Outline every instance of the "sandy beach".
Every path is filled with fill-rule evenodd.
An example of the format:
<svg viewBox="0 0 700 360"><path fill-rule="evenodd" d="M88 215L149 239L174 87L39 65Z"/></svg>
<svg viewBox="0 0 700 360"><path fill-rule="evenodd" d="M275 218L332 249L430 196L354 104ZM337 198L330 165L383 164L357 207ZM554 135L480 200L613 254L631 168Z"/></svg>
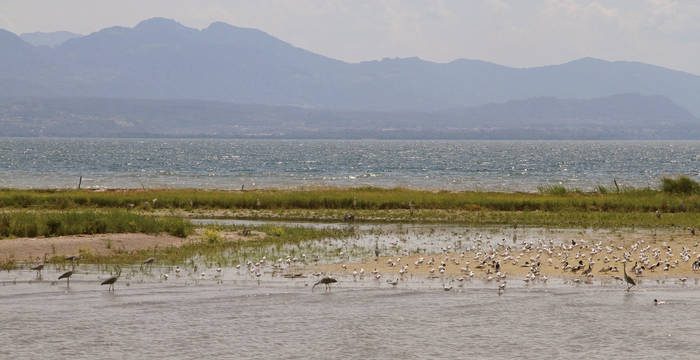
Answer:
<svg viewBox="0 0 700 360"><path fill-rule="evenodd" d="M194 233L186 238L182 238L166 234L153 235L140 233L77 235L42 238L17 238L0 240L0 260L12 258L18 261L34 262L45 255L49 257L75 255L83 251L98 255L108 255L120 252L128 252L137 250L159 248L178 247L188 243L202 241L204 235L202 229L197 229ZM236 232L222 231L217 234L225 241L244 241L264 237L265 233L253 232L248 236L243 236Z"/></svg>

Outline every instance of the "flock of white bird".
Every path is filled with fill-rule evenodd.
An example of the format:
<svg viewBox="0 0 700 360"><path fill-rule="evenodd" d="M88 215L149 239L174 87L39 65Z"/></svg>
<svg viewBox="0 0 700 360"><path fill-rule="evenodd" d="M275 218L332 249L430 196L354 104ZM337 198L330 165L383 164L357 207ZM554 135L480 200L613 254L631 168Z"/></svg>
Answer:
<svg viewBox="0 0 700 360"><path fill-rule="evenodd" d="M371 278L378 280L385 276L390 277L385 281L394 287L410 273L425 273L430 278L443 278L443 289L450 291L454 281L461 283L476 276L488 282L496 281L498 292L504 293L508 276L507 268L518 275L526 285L537 282L546 283L549 278L543 273L563 275L567 282L574 284L591 284L596 276L606 279L612 278L628 285L628 290L637 284L640 277L653 274L660 275L681 267L685 272L689 271L696 272L700 271L700 256L697 251L698 243L691 247L682 246L678 252L674 253L673 249L666 241L653 246L640 239L631 244L628 248L601 241L593 242L582 240L556 244L551 241L525 242L511 246L504 242L496 245L484 245L480 241L473 249L469 247L460 252L453 252L451 246L441 249L443 253L430 255L422 254L413 255L406 251L400 257L382 259L383 275L376 267L371 272ZM354 281L365 279L365 269L360 265L354 267L351 273ZM635 278L628 276L626 269L627 264L633 264L630 269L631 273ZM689 279L685 276L681 276L676 279L683 284ZM348 264L342 264L343 271L347 272ZM658 282L666 281L661 277L657 277Z"/></svg>
<svg viewBox="0 0 700 360"><path fill-rule="evenodd" d="M645 244L645 240L637 240L627 248L610 242L606 244L602 241L590 242L583 240L557 244L551 241L523 242L510 245L504 241L496 245L475 241L474 247L458 251L449 245L438 254L412 254L404 250L403 255L389 258L374 258L374 270L366 271L364 267L372 263L356 264L350 272L346 263L340 265L342 274L351 274L353 281L373 280L381 284L381 279L386 277L386 283L393 287L416 274L425 274L429 279L442 279L442 288L446 291L451 291L456 280L459 286L476 277L488 283L494 281L499 295L505 293L506 281L511 276L506 270L516 274L526 285L534 283L548 283L548 275L560 274L571 284L591 284L596 276L617 280L628 285L627 290L636 285L645 274L662 274L681 267L693 273L700 272L700 256L697 251L698 241L691 247L682 246L676 254L666 241L658 245ZM301 257L283 256L271 261L264 256L256 261L250 260L235 266L236 271L244 270L253 278L259 280L266 271L289 278L305 277L303 270L307 263L307 256L303 253ZM202 272L198 275L199 280L214 279L221 283L223 268L217 267L212 273ZM315 278L332 277L333 271L311 273ZM109 284L112 289L119 275L106 280L101 284ZM173 269L176 277L181 277L183 270L178 266ZM676 279L684 285L688 279L685 275ZM167 281L171 275L167 273L161 273L160 278ZM31 269L40 273L43 263ZM630 268L632 278L626 271L627 264L633 264ZM143 263L150 265L156 259L150 258ZM70 278L72 272L63 274L61 278ZM197 275L187 272L187 278ZM339 252L341 257L346 254Z"/></svg>

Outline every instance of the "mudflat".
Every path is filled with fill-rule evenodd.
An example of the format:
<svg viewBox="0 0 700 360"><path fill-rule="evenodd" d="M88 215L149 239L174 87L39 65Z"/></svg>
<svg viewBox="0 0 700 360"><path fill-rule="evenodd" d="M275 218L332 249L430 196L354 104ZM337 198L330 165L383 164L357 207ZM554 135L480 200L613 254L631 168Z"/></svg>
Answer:
<svg viewBox="0 0 700 360"><path fill-rule="evenodd" d="M197 229L195 233L185 238L178 237L166 234L123 233L109 234L76 235L41 238L17 238L0 240L0 260L12 258L18 261L32 262L44 257L76 255L82 250L97 255L109 255L114 253L156 248L178 247L188 243L202 241L203 237L201 229ZM252 232L250 236L243 236L236 232L220 232L220 236L227 241L242 241L264 237L263 233Z"/></svg>

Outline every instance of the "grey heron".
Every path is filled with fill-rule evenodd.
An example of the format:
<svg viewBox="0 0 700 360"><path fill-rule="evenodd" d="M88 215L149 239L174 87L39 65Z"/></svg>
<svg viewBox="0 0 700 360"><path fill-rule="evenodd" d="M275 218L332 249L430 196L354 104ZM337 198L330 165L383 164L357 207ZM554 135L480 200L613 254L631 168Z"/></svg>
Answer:
<svg viewBox="0 0 700 360"><path fill-rule="evenodd" d="M67 279L67 288L69 288L70 281L70 277L73 275L73 271L72 270L70 271L65 272L58 277L59 280L65 278Z"/></svg>
<svg viewBox="0 0 700 360"><path fill-rule="evenodd" d="M325 277L313 284L312 289L312 293L316 285L323 284L324 284L325 288L326 291L330 292L331 289L330 284L338 282L337 281L337 280L331 277Z"/></svg>
<svg viewBox="0 0 700 360"><path fill-rule="evenodd" d="M632 287L636 285L636 283L626 272L626 262L624 262L623 265L624 279L627 284L628 284L627 290L628 292L631 288Z"/></svg>
<svg viewBox="0 0 700 360"><path fill-rule="evenodd" d="M41 277L41 271L43 268L46 261L47 254L44 254L44 260L40 263L30 268L33 270L37 272L37 278L40 279Z"/></svg>
<svg viewBox="0 0 700 360"><path fill-rule="evenodd" d="M114 285L115 283L118 279L120 275L119 272L116 276L112 276L101 282L101 285L109 285L108 291L114 291Z"/></svg>

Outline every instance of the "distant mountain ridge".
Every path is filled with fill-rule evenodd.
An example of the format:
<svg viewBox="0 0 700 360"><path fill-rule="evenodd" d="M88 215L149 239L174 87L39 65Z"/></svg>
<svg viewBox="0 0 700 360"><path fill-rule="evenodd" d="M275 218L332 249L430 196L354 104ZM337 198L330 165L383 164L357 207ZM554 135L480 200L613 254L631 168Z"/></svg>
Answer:
<svg viewBox="0 0 700 360"><path fill-rule="evenodd" d="M127 137L212 137L235 138L316 138L435 139L700 139L700 120L665 97L624 94L586 100L574 99L536 98L430 112L404 111L354 111L304 108L284 106L250 105L194 100L154 100L87 98L0 98L0 136Z"/></svg>
<svg viewBox="0 0 700 360"><path fill-rule="evenodd" d="M154 99L189 99L270 105L288 105L329 110L429 112L541 97L587 99L629 93L664 96L696 116L700 115L700 76L636 62L612 62L586 58L559 65L530 68L512 68L476 60L456 60L449 63L436 63L414 58L349 63L333 59L298 48L258 30L241 28L222 23L214 23L202 30L192 29L171 20L155 18L142 22L133 28L113 27L63 41L55 47L33 46L10 32L0 30L0 96L133 98Z"/></svg>
<svg viewBox="0 0 700 360"><path fill-rule="evenodd" d="M59 31L55 32L42 32L24 33L20 35L21 39L35 46L44 46L55 47L62 44L67 41L74 38L82 37L83 35L66 31Z"/></svg>

